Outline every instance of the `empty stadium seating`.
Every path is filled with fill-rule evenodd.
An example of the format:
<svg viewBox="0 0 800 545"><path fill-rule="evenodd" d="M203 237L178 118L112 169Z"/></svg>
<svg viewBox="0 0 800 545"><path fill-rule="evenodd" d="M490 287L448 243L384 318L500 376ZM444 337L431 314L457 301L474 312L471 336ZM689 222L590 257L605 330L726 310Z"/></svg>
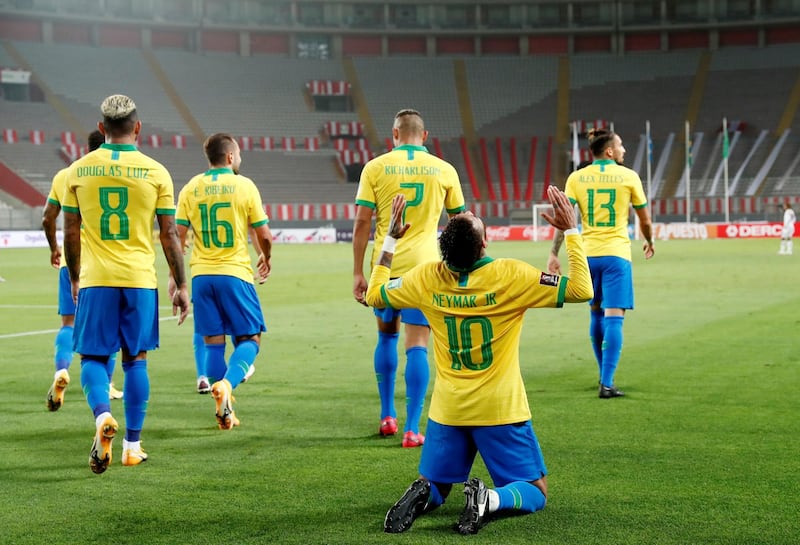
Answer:
<svg viewBox="0 0 800 545"><path fill-rule="evenodd" d="M568 163L571 141L556 143L558 110L566 105L558 100L558 56L462 57L468 93L458 94L455 59L444 57L356 57L351 59L365 104L356 112L314 112L305 85L310 80L344 81L347 73L340 60L294 60L280 56L155 49L152 53L161 75L141 49L16 41L12 44L59 103L17 103L0 98L0 130L14 129L17 142L0 142L0 158L44 195L54 172L66 164L59 151L63 131L89 130L97 123L99 102L110 93L123 92L135 98L143 123L141 149L169 167L177 189L206 166L194 124L205 134L224 130L238 137L294 138L300 149L305 138L317 138L318 151L253 150L244 151L242 172L255 180L268 203L331 203L339 205L352 202L356 187L346 182L335 149L324 128L327 123L359 122L375 128L380 142L388 135L394 113L405 106L421 110L432 138L438 138L443 157L457 166L468 201L504 201L511 207L542 199L547 183L561 184L554 167ZM694 145L691 193L699 199L723 196L721 118L744 121L730 133L729 180L735 198L800 196L800 115L787 115L797 78L796 60L800 45L725 48L712 52L692 130ZM682 161L683 125L703 54L699 49L619 55L594 53L569 56L569 98L562 119L608 119L625 140L628 163L644 178L648 146L643 136L645 121L650 121L653 141L651 160L656 199L663 200L685 196L685 183L663 184L672 160ZM460 103L467 95L476 137L466 158L461 145L466 130ZM467 158L477 177L476 193L468 177ZM15 62L0 46L0 65ZM185 140L187 147L178 150L171 142L176 136ZM31 130L45 137L41 143L31 142ZM317 205L312 214L323 215Z"/></svg>

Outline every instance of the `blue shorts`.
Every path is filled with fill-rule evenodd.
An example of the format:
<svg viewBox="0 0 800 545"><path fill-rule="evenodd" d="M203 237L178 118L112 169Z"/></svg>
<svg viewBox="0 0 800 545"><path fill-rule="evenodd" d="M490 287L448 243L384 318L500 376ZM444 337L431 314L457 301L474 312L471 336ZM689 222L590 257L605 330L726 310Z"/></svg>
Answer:
<svg viewBox="0 0 800 545"><path fill-rule="evenodd" d="M82 355L111 355L122 349L133 355L157 348L159 344L157 289L104 287L80 288L75 318L74 341L74 351Z"/></svg>
<svg viewBox="0 0 800 545"><path fill-rule="evenodd" d="M228 335L235 337L253 335L267 331L258 297L253 285L238 278L226 275L200 275L192 278L192 295L195 329L195 333L205 336Z"/></svg>
<svg viewBox="0 0 800 545"><path fill-rule="evenodd" d="M513 424L493 426L451 426L443 425L429 419L427 425L425 442L423 446L419 466L420 474L433 482L448 483L455 483L467 481L474 462L476 453L480 453L495 486L500 487L516 481L534 481L544 477L547 473L539 443L530 421Z"/></svg>
<svg viewBox="0 0 800 545"><path fill-rule="evenodd" d="M74 315L76 309L71 290L71 283L67 267L61 267L59 273L58 302L58 314L62 316L70 315Z"/></svg>
<svg viewBox="0 0 800 545"><path fill-rule="evenodd" d="M384 322L389 323L393 322L399 314L401 322L409 325L430 326L424 314L418 309L412 308L400 309L400 310L389 307L381 309L373 308L374 314Z"/></svg>
<svg viewBox="0 0 800 545"><path fill-rule="evenodd" d="M634 309L634 301L631 262L623 258L610 256L602 257L587 257L594 290L594 298L589 301L590 306L598 306L603 309L615 308L624 309Z"/></svg>

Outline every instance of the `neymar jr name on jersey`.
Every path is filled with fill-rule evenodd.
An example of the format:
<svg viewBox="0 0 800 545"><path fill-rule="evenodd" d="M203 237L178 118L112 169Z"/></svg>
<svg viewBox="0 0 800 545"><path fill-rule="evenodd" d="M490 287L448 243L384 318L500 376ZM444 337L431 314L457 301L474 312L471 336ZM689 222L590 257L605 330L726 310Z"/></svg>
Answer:
<svg viewBox="0 0 800 545"><path fill-rule="evenodd" d="M433 299L432 303L434 306L452 308L472 308L480 306L488 306L497 304L496 299L496 292L479 295L462 295L432 294Z"/></svg>
<svg viewBox="0 0 800 545"><path fill-rule="evenodd" d="M89 165L77 167L77 177L118 177L124 176L128 178L147 179L150 168L140 167L136 167L116 165Z"/></svg>
<svg viewBox="0 0 800 545"><path fill-rule="evenodd" d="M384 173L387 175L403 175L418 176L422 175L435 176L440 176L442 170L438 167L422 165L384 165Z"/></svg>

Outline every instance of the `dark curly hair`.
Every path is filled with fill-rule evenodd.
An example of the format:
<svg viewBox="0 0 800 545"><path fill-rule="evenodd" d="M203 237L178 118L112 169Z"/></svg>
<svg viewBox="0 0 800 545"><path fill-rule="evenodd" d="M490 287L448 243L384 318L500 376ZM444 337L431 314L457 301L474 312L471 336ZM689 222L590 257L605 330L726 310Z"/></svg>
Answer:
<svg viewBox="0 0 800 545"><path fill-rule="evenodd" d="M587 133L587 138L589 143L589 147L594 157L600 157L608 146L612 144L615 134L613 131L605 129L590 129Z"/></svg>
<svg viewBox="0 0 800 545"><path fill-rule="evenodd" d="M105 141L105 137L99 130L95 130L88 135L87 142L89 151L93 151L100 147Z"/></svg>
<svg viewBox="0 0 800 545"><path fill-rule="evenodd" d="M476 261L480 259L483 247L483 234L480 229L476 228L473 217L459 214L450 219L439 239L439 245L442 258L448 266L455 269L462 270L470 269Z"/></svg>

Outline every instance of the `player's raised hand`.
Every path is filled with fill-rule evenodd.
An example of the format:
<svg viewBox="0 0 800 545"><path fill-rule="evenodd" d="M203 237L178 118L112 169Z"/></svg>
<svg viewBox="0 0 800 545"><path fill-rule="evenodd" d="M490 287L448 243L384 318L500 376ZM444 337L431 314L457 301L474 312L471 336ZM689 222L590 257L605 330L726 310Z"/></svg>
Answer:
<svg viewBox="0 0 800 545"><path fill-rule="evenodd" d="M553 207L553 214L541 213L541 217L555 228L563 231L577 227L577 222L573 206L566 195L554 185L548 186L548 199Z"/></svg>
<svg viewBox="0 0 800 545"><path fill-rule="evenodd" d="M410 227L410 224L403 224L403 215L406 205L405 195L399 194L393 198L391 210L392 212L391 220L389 230L389 236L396 239L402 238Z"/></svg>

